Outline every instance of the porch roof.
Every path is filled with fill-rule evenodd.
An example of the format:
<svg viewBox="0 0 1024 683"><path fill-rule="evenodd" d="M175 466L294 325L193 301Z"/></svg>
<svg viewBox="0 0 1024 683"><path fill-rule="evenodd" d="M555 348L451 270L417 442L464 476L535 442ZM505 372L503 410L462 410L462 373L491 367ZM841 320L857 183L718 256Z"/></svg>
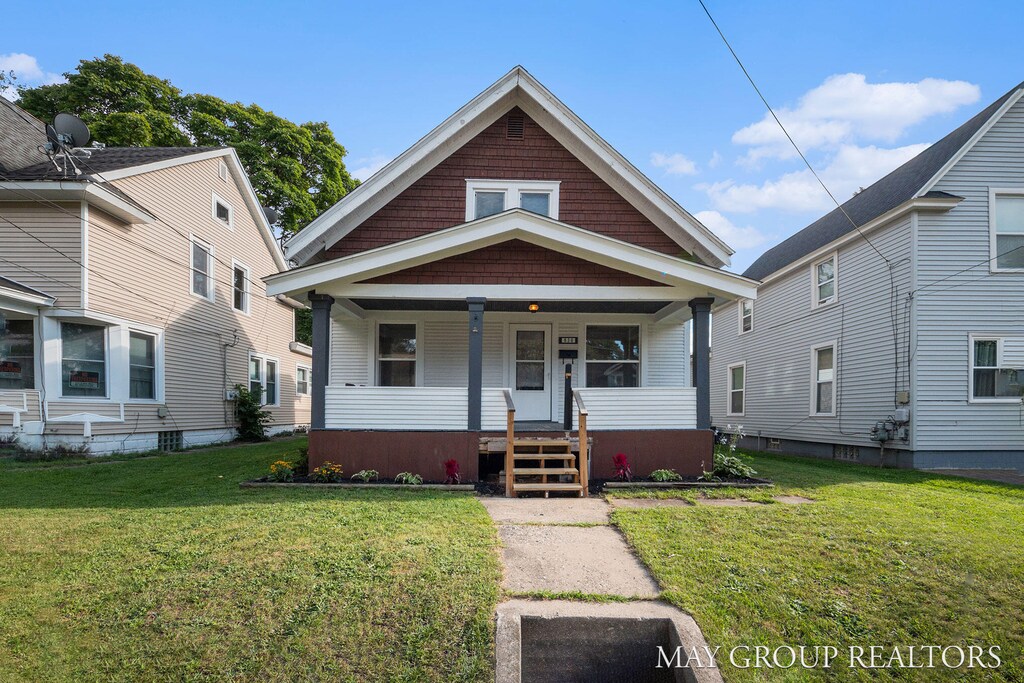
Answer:
<svg viewBox="0 0 1024 683"><path fill-rule="evenodd" d="M738 298L755 298L757 283L741 276L671 256L520 209L511 210L418 237L330 261L306 266L265 278L268 295L288 295L304 301L311 290L343 299L425 301L457 301L472 297L485 297L490 301L660 302L664 305L704 297L714 297L719 303ZM386 284L365 282L375 277L495 245L510 240L519 240L654 281L651 286L624 286L497 284Z"/></svg>
<svg viewBox="0 0 1024 683"><path fill-rule="evenodd" d="M39 307L48 307L53 305L55 298L46 293L5 277L0 276L0 309L13 310L20 313L34 314Z"/></svg>

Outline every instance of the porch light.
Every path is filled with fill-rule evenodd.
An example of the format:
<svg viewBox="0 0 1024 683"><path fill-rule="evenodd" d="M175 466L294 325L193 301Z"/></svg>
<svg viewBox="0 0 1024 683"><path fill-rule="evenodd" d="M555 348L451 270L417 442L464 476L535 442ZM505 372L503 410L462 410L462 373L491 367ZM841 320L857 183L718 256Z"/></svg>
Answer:
<svg viewBox="0 0 1024 683"><path fill-rule="evenodd" d="M528 306L528 310L532 313L537 313L540 309L540 307L538 303L530 303Z"/></svg>

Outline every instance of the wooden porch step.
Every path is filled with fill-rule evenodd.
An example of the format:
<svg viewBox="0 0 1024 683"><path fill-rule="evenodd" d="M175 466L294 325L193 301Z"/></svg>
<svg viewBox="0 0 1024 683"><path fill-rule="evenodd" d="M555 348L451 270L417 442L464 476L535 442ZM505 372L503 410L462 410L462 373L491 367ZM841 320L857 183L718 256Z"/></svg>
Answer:
<svg viewBox="0 0 1024 683"><path fill-rule="evenodd" d="M573 441L569 439L530 438L513 438L513 446L569 446L573 445Z"/></svg>
<svg viewBox="0 0 1024 683"><path fill-rule="evenodd" d="M532 468L528 467L524 468L516 467L513 471L515 475L578 475L578 470L574 467L554 467L548 468L540 467ZM515 486L520 486L520 483Z"/></svg>
<svg viewBox="0 0 1024 683"><path fill-rule="evenodd" d="M574 463L576 459L576 455L569 453L519 453L517 452L513 454L513 460L535 460L542 461L557 460L569 463Z"/></svg>
<svg viewBox="0 0 1024 683"><path fill-rule="evenodd" d="M558 483L553 482L549 483L519 483L515 484L515 492L526 491L539 491L543 492L556 491L556 492L565 491L582 492L582 486L578 483Z"/></svg>

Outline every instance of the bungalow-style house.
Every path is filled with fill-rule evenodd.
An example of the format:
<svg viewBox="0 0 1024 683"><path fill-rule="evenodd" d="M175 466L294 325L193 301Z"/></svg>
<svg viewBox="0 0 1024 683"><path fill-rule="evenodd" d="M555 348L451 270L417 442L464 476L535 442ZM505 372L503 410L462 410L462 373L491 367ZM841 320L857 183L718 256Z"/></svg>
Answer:
<svg viewBox="0 0 1024 683"><path fill-rule="evenodd" d="M613 456L624 452L637 475L668 466L690 476L710 468L712 459L707 353L690 381L688 366L691 319L695 349L708 349L710 308L714 303L755 296L754 282L723 271L732 250L629 163L521 67L517 66L291 239L284 249L297 268L267 278L267 292L311 303L313 310L313 401L310 466L330 460L351 471L372 467L386 477L408 470L430 479L444 479L444 462L454 458L465 481L506 472L506 492L559 490L585 495L588 476L611 477Z"/></svg>
<svg viewBox="0 0 1024 683"><path fill-rule="evenodd" d="M271 431L293 430L309 423L311 350L294 342L294 300L266 298L261 278L286 268L285 260L234 151L226 148L88 148L51 160L41 151L47 140L43 123L0 97L0 437L34 450L56 446L87 447L92 454L182 447L230 440L237 433L232 389L239 384L258 390L272 416Z"/></svg>
<svg viewBox="0 0 1024 683"><path fill-rule="evenodd" d="M911 160L760 257L743 275L762 281L757 301L728 302L713 311L712 410L716 426L743 425L746 446L828 458L920 468L1024 468L1024 101L1023 83Z"/></svg>

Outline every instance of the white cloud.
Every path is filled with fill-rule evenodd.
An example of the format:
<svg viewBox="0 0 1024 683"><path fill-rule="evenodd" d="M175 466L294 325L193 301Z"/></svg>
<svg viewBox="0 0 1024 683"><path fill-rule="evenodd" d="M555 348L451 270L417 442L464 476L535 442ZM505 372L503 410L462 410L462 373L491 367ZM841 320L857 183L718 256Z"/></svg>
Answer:
<svg viewBox="0 0 1024 683"><path fill-rule="evenodd" d="M671 175L693 175L697 173L697 168L695 163L684 155L679 153L668 154L659 152L653 152L650 157L650 163L655 167L663 169L666 174Z"/></svg>
<svg viewBox="0 0 1024 683"><path fill-rule="evenodd" d="M64 77L60 74L43 70L35 57L24 53L11 53L9 54L0 54L0 71L6 72L13 71L16 77L14 87L48 85L65 81ZM13 101L18 97L15 88L10 88L5 94L7 98Z"/></svg>
<svg viewBox="0 0 1024 683"><path fill-rule="evenodd" d="M719 166L722 160L722 155L716 150L714 150L712 155L707 164L708 168L714 169Z"/></svg>
<svg viewBox="0 0 1024 683"><path fill-rule="evenodd" d="M966 104L976 102L980 96L980 87L967 82L928 78L915 82L868 83L864 74L849 73L833 75L801 97L796 107L776 109L777 114L796 142L805 152L816 149L831 149L857 141L893 143L912 126L934 115L948 113ZM771 115L767 113L762 120L741 129L731 137L734 143L751 147L743 161L747 165L755 165L763 158L793 159L796 153Z"/></svg>
<svg viewBox="0 0 1024 683"><path fill-rule="evenodd" d="M365 181L391 161L391 157L386 155L376 153L370 156L356 159L351 163L356 167L349 169L349 174L361 181Z"/></svg>
<svg viewBox="0 0 1024 683"><path fill-rule="evenodd" d="M718 211L708 210L694 214L697 219L734 249L747 249L759 246L770 239L754 227L738 227Z"/></svg>
<svg viewBox="0 0 1024 683"><path fill-rule="evenodd" d="M733 212L751 212L763 209L778 209L788 211L824 211L835 207L828 196L807 169L785 174L776 179L766 181L761 184L738 184L731 180L697 186L708 194L717 210ZM890 149L871 146L842 145L819 175L835 196L842 203L861 187L865 187L927 148L927 144L914 144Z"/></svg>

